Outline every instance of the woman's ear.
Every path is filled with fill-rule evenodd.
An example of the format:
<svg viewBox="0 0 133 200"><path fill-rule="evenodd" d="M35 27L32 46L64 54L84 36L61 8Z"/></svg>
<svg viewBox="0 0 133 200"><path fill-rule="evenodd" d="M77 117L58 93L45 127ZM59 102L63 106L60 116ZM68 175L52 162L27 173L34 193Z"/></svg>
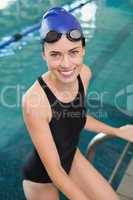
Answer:
<svg viewBox="0 0 133 200"><path fill-rule="evenodd" d="M43 59L46 60L45 54L43 50L42 55Z"/></svg>
<svg viewBox="0 0 133 200"><path fill-rule="evenodd" d="M85 54L85 48L83 48L83 57Z"/></svg>

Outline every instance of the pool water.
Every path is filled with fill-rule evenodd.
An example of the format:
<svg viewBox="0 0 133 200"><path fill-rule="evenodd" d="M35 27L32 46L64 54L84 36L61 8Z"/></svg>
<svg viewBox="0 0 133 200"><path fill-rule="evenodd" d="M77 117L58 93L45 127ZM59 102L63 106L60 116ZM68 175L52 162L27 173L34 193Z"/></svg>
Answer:
<svg viewBox="0 0 133 200"><path fill-rule="evenodd" d="M129 123L133 124L133 106L132 102L133 98L133 72L132 67L133 59L132 55L133 31L133 0L126 1L122 0L117 1L111 0L98 0L92 1L81 8L74 11L74 13L80 21L86 37L86 53L84 61L91 69L93 73L87 95L87 111L99 120L116 127ZM1 132L0 149L0 158L1 162L0 167L0 192L1 200L9 199L11 200L24 199L22 188L22 184L21 167L27 153L32 150L33 146L23 121L21 107L21 98L24 93L33 83L39 75L47 71L47 67L41 56L41 49L38 30L28 35L18 42L12 44L4 49L0 53L0 88L1 94L0 105L0 128ZM28 26L38 22L41 18L43 11L51 6L60 5L66 5L67 8L78 4L78 1L59 1L25 0L14 1L11 5L0 12L0 26L3 27L0 32L0 36L1 40L5 37L19 32ZM127 142L119 138L115 138L98 147L93 165L101 172L107 180L110 176L112 171L123 149ZM133 148L131 144L120 169L115 178L111 186L116 190L127 166L130 161L133 154ZM81 134L79 146L82 152L86 155L87 146L89 142L96 134L90 132L82 131ZM65 199L62 193L62 199Z"/></svg>

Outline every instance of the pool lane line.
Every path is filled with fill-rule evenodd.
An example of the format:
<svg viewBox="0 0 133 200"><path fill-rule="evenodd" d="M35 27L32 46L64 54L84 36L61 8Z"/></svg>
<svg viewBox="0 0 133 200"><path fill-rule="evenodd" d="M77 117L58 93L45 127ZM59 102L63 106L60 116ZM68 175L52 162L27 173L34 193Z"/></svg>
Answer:
<svg viewBox="0 0 133 200"><path fill-rule="evenodd" d="M2 49L14 42L16 42L22 39L23 37L28 35L28 34L38 30L39 29L41 25L40 23L37 23L33 25L29 27L28 27L21 32L19 33L14 34L13 36L9 36L8 39L4 40L4 38L0 43L0 49ZM67 11L72 12L73 12L73 11L82 7L88 3L92 2L92 0L88 0L90 1L86 1L85 3L81 3L77 6ZM64 5L63 7L65 7Z"/></svg>

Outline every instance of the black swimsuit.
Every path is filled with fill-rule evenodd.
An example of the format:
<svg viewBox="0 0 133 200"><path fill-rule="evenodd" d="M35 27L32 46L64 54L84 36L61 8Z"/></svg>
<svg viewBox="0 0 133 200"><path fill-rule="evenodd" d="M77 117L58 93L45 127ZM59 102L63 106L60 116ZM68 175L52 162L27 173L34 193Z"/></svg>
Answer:
<svg viewBox="0 0 133 200"><path fill-rule="evenodd" d="M67 174L69 173L79 140L80 131L82 130L85 124L86 120L86 111L84 95L84 89L82 81L80 75L78 75L78 92L74 100L70 102L66 103L59 101L44 81L41 76L38 79L39 82L41 86L46 94L48 99L51 106L52 114L52 118L49 124L53 139L56 145L57 151L58 151L62 167L63 167ZM22 173L25 179L40 183L45 183L52 182L52 181L47 172L45 168L45 167L41 161L39 156L35 148L33 148L33 150L26 160L22 168Z"/></svg>

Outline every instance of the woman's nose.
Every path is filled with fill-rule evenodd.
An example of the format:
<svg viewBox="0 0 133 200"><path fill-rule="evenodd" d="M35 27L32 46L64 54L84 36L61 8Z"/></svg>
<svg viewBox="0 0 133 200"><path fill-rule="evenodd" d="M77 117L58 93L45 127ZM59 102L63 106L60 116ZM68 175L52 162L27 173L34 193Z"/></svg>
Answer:
<svg viewBox="0 0 133 200"><path fill-rule="evenodd" d="M69 68L70 66L70 61L67 55L64 55L62 60L61 65L63 68Z"/></svg>

